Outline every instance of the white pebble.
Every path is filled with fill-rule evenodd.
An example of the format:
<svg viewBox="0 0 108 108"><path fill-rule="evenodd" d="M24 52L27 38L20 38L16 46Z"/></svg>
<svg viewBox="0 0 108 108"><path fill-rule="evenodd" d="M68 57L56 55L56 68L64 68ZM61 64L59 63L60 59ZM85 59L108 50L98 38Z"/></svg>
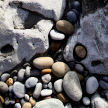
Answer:
<svg viewBox="0 0 108 108"><path fill-rule="evenodd" d="M89 105L90 103L90 99L87 97L83 97L83 99L82 100L84 105Z"/></svg>
<svg viewBox="0 0 108 108"><path fill-rule="evenodd" d="M72 108L72 107L71 103L67 103L64 108Z"/></svg>
<svg viewBox="0 0 108 108"><path fill-rule="evenodd" d="M50 96L52 94L52 90L48 89L43 89L41 92L41 96Z"/></svg>

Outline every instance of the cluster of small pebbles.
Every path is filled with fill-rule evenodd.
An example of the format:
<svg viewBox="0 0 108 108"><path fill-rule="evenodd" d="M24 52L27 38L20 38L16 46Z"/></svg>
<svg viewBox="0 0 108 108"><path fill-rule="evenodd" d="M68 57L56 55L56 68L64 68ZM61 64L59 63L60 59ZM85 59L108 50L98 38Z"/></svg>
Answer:
<svg viewBox="0 0 108 108"><path fill-rule="evenodd" d="M108 108L108 77L106 76L89 75L89 73L87 69L79 62L74 62L72 61L67 63L64 61L57 61L52 58L53 57L47 56L45 57L38 57L33 60L32 63L26 63L19 69L14 70L10 73L3 73L0 77L0 108ZM61 42L68 36L68 37L73 34L74 30L74 26L77 22L80 16L81 8L81 3L77 1L73 1L71 5L72 9L67 12L65 16L65 20L60 20L56 22L56 27L50 31L50 37L53 41L51 44L51 48L53 51L57 51L61 46ZM85 58L87 54L87 51L84 46L80 45L76 46L74 50L76 58L81 60Z"/></svg>

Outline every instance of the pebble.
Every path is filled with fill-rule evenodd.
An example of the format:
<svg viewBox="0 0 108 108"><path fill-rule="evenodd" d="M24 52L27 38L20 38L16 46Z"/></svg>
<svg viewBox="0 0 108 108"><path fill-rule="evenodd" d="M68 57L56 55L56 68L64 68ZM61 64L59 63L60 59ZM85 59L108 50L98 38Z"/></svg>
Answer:
<svg viewBox="0 0 108 108"><path fill-rule="evenodd" d="M0 97L0 102L3 104L5 101L3 97L1 95Z"/></svg>
<svg viewBox="0 0 108 108"><path fill-rule="evenodd" d="M104 79L103 80L107 81L108 83L108 77L106 76L102 78Z"/></svg>
<svg viewBox="0 0 108 108"><path fill-rule="evenodd" d="M48 89L43 89L41 92L41 96L48 96L52 95L52 90Z"/></svg>
<svg viewBox="0 0 108 108"><path fill-rule="evenodd" d="M0 82L0 91L1 93L5 93L8 92L8 85L5 83L1 81Z"/></svg>
<svg viewBox="0 0 108 108"><path fill-rule="evenodd" d="M24 96L26 101L29 101L29 97L30 98L28 94L24 94L26 95Z"/></svg>
<svg viewBox="0 0 108 108"><path fill-rule="evenodd" d="M49 83L51 80L51 75L50 74L46 74L41 77L41 78L44 83Z"/></svg>
<svg viewBox="0 0 108 108"><path fill-rule="evenodd" d="M76 56L81 59L84 59L86 57L87 53L86 48L85 47L81 45L78 45L76 46L74 51Z"/></svg>
<svg viewBox="0 0 108 108"><path fill-rule="evenodd" d="M11 78L9 78L6 82L7 85L9 86L13 85L13 79Z"/></svg>
<svg viewBox="0 0 108 108"><path fill-rule="evenodd" d="M58 99L51 98L49 99L43 100L39 102L38 101L34 107L35 108L43 108L44 105L44 108L64 108L64 106L62 102Z"/></svg>
<svg viewBox="0 0 108 108"><path fill-rule="evenodd" d="M58 95L57 93L57 98L63 102L64 103L68 102L67 98L61 93L59 93Z"/></svg>
<svg viewBox="0 0 108 108"><path fill-rule="evenodd" d="M19 82L15 82L13 85L13 91L16 97L21 98L23 98L25 94L25 88L24 84L23 84Z"/></svg>
<svg viewBox="0 0 108 108"><path fill-rule="evenodd" d="M11 74L5 73L1 75L1 81L5 82L10 76L10 75Z"/></svg>
<svg viewBox="0 0 108 108"><path fill-rule="evenodd" d="M33 60L33 64L36 68L41 69L43 69L51 67L53 65L54 61L51 57L39 57Z"/></svg>
<svg viewBox="0 0 108 108"><path fill-rule="evenodd" d="M48 88L51 89L53 88L52 82L49 82L48 84Z"/></svg>
<svg viewBox="0 0 108 108"><path fill-rule="evenodd" d="M21 99L20 102L22 106L26 103L25 99Z"/></svg>
<svg viewBox="0 0 108 108"><path fill-rule="evenodd" d="M67 103L64 108L72 108L72 107L71 103Z"/></svg>
<svg viewBox="0 0 108 108"><path fill-rule="evenodd" d="M27 66L25 70L25 75L26 77L30 77L31 73L31 67L29 66Z"/></svg>
<svg viewBox="0 0 108 108"><path fill-rule="evenodd" d="M75 69L76 71L81 73L84 72L84 67L80 64L75 64Z"/></svg>
<svg viewBox="0 0 108 108"><path fill-rule="evenodd" d="M69 22L65 20L60 20L58 21L57 21L56 25L56 29L60 32L61 32L67 35L72 35L74 31L74 29L73 25Z"/></svg>
<svg viewBox="0 0 108 108"><path fill-rule="evenodd" d="M81 11L81 5L79 1L73 1L71 5L71 8L76 9L76 10Z"/></svg>
<svg viewBox="0 0 108 108"><path fill-rule="evenodd" d="M24 108L32 108L32 105L28 102L27 102L21 107Z"/></svg>
<svg viewBox="0 0 108 108"><path fill-rule="evenodd" d="M66 64L63 62L55 62L52 66L52 70L53 74L57 77L63 77L70 69L67 64Z"/></svg>
<svg viewBox="0 0 108 108"><path fill-rule="evenodd" d="M55 91L59 93L62 92L63 88L63 80L61 79L57 80L54 82L54 89L57 90Z"/></svg>
<svg viewBox="0 0 108 108"><path fill-rule="evenodd" d="M91 78L90 76L86 82L86 91L88 94L92 94L95 93L99 86L97 79L93 76Z"/></svg>
<svg viewBox="0 0 108 108"><path fill-rule="evenodd" d="M82 100L84 105L90 105L90 99L87 97L83 97L83 99Z"/></svg>
<svg viewBox="0 0 108 108"><path fill-rule="evenodd" d="M20 69L18 72L18 81L23 81L24 79L25 69Z"/></svg>
<svg viewBox="0 0 108 108"><path fill-rule="evenodd" d="M13 79L14 82L16 82L18 78L17 76L14 76Z"/></svg>
<svg viewBox="0 0 108 108"><path fill-rule="evenodd" d="M37 84L33 93L33 97L37 99L40 97L42 88L42 84L41 83L37 83Z"/></svg>
<svg viewBox="0 0 108 108"><path fill-rule="evenodd" d="M79 101L82 97L82 91L79 79L76 72L72 71L68 71L70 72L67 72L63 79L63 86L64 90L69 97L74 101Z"/></svg>
<svg viewBox="0 0 108 108"><path fill-rule="evenodd" d="M48 88L48 84L47 83L43 83L43 88L46 88L44 89Z"/></svg>
<svg viewBox="0 0 108 108"><path fill-rule="evenodd" d="M103 89L107 89L108 91L108 83L102 80L101 79L99 83L101 88Z"/></svg>
<svg viewBox="0 0 108 108"><path fill-rule="evenodd" d="M34 97L30 97L29 103L30 102L32 106L33 107L34 107L36 103L36 101L32 98Z"/></svg>
<svg viewBox="0 0 108 108"><path fill-rule="evenodd" d="M21 108L21 104L20 103L16 103L14 106L14 108Z"/></svg>
<svg viewBox="0 0 108 108"><path fill-rule="evenodd" d="M51 74L52 72L52 70L50 69L43 69L41 72L41 74Z"/></svg>
<svg viewBox="0 0 108 108"><path fill-rule="evenodd" d="M73 24L75 24L77 21L77 16L75 12L73 11L69 11L66 15L66 19Z"/></svg>
<svg viewBox="0 0 108 108"><path fill-rule="evenodd" d="M31 77L27 79L25 83L26 88L30 88L35 87L38 81L38 79L34 77Z"/></svg>
<svg viewBox="0 0 108 108"><path fill-rule="evenodd" d="M50 37L54 40L63 40L65 37L65 35L61 33L60 33L57 31L53 29L53 30L50 31Z"/></svg>

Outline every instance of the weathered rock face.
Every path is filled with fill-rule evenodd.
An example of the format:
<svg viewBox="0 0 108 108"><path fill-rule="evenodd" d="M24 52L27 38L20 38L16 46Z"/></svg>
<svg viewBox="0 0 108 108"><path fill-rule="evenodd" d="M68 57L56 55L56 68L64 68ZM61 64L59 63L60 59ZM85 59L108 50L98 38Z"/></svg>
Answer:
<svg viewBox="0 0 108 108"><path fill-rule="evenodd" d="M34 16L38 14L33 14L31 12L26 10L20 9L17 5L11 4L13 5L9 5L10 3L6 0L2 2L0 1L1 5L0 3L0 71L1 73L5 71L7 71L11 69L21 62L23 59L30 60L35 54L39 53L43 53L49 48L48 35L53 25L53 23L49 20L40 20L42 19ZM32 14L32 15L33 22L29 22L29 15L31 15ZM28 27L26 23L30 23L28 25L32 23L33 24ZM41 21L36 21L37 19ZM31 18L30 21L32 21ZM25 27L26 25L27 27Z"/></svg>
<svg viewBox="0 0 108 108"><path fill-rule="evenodd" d="M64 56L65 60L70 61L75 60L73 53L74 48L77 44L81 44L85 46L87 50L87 57L81 61L87 68L90 72L90 73L94 73L108 75L108 43L108 11L108 4L105 8L97 10L95 13L91 14L88 15L81 19L81 28L73 35L70 38L64 52Z"/></svg>
<svg viewBox="0 0 108 108"><path fill-rule="evenodd" d="M13 0L14 2L15 3L20 4L21 3L22 4L21 7L28 10L35 12L37 12L48 18L54 19L55 21L59 20L62 16L66 5L66 1L64 0L47 0L47 4L45 0Z"/></svg>

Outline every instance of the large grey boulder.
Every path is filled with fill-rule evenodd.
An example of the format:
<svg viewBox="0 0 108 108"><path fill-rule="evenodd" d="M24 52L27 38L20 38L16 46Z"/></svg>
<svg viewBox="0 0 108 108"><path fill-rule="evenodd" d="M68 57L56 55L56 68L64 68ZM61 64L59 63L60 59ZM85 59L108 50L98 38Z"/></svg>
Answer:
<svg viewBox="0 0 108 108"><path fill-rule="evenodd" d="M105 8L97 10L95 13L91 14L88 15L83 18L81 18L80 23L81 28L77 30L75 34L74 34L70 37L65 49L64 53L64 57L66 61L70 61L75 60L74 55L73 57L73 52L75 45L80 44L84 45L87 49L87 57L80 62L85 65L85 67L91 72L89 73L94 73L108 75L108 43L108 13L108 4Z"/></svg>
<svg viewBox="0 0 108 108"><path fill-rule="evenodd" d="M60 19L63 15L64 10L66 6L66 0L47 0L47 2L44 0L13 0L13 2L17 4L21 3L22 4L21 7L28 10L35 12L37 12L48 18L54 19L56 21Z"/></svg>
<svg viewBox="0 0 108 108"><path fill-rule="evenodd" d="M26 61L30 60L34 55L40 53L44 53L49 47L48 36L49 32L51 29L53 25L52 21L48 20L44 20L44 19L37 22L37 25L35 21L34 23L35 24L31 27L27 29L26 29L24 24L27 23L26 20L27 18L28 20L29 14L32 12L25 10L21 9L17 6L13 4L11 5L9 4L11 3L6 0L2 2L2 6L0 3L0 73L2 73L11 69L16 66L16 65L20 63L25 59L26 59Z"/></svg>

